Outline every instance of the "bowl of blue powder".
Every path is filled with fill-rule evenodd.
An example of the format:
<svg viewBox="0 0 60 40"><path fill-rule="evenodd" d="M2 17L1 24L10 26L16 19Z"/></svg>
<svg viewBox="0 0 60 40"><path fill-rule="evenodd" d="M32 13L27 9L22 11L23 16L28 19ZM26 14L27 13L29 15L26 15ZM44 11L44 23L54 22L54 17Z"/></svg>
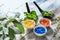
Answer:
<svg viewBox="0 0 60 40"><path fill-rule="evenodd" d="M42 36L46 34L47 33L47 29L43 26L38 26L33 29L34 34L36 34L38 36Z"/></svg>

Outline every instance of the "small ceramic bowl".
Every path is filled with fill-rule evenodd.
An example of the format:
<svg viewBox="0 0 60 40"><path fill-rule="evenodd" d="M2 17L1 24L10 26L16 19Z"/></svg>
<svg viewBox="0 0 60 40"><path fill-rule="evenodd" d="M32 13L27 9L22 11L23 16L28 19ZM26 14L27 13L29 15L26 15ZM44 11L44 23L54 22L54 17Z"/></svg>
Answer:
<svg viewBox="0 0 60 40"><path fill-rule="evenodd" d="M44 36L47 32L47 31L46 27L42 26L38 26L34 28L33 31L35 35L40 36Z"/></svg>
<svg viewBox="0 0 60 40"><path fill-rule="evenodd" d="M27 28L30 29L34 28L35 26L35 21L33 20L26 20L22 22L22 25Z"/></svg>
<svg viewBox="0 0 60 40"><path fill-rule="evenodd" d="M39 20L39 25L41 25L45 27L49 27L51 24L51 20L50 20L46 18L43 18Z"/></svg>

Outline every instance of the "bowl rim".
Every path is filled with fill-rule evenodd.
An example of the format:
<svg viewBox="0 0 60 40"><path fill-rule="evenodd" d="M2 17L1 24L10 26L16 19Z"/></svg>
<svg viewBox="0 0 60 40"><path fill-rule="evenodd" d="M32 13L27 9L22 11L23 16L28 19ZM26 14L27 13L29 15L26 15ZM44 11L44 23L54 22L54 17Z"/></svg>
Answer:
<svg viewBox="0 0 60 40"><path fill-rule="evenodd" d="M42 18L40 19L39 20L39 25L42 25L43 26L45 25L43 25L40 23L41 19L44 19L49 20L50 25L48 25L44 27L47 27L51 25L51 20L47 18Z"/></svg>
<svg viewBox="0 0 60 40"><path fill-rule="evenodd" d="M29 19L26 20L31 20L33 23L34 21L34 26L33 24L34 27L29 28L24 26L23 22L25 21L27 21L25 20L21 22L23 26L24 27L28 29L33 29L35 26L36 24L34 20Z"/></svg>
<svg viewBox="0 0 60 40"><path fill-rule="evenodd" d="M38 26L33 29L34 34L38 36L42 36L46 34L47 32L47 28L41 25L38 25ZM35 29L36 28L38 27L42 27L45 28L45 33L41 34L39 34L34 31Z"/></svg>

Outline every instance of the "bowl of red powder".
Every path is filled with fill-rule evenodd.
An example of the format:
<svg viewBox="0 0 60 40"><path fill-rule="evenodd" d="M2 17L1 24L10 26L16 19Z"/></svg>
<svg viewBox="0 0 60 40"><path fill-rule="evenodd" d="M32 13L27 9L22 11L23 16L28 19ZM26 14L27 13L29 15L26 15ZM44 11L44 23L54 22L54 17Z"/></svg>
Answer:
<svg viewBox="0 0 60 40"><path fill-rule="evenodd" d="M46 18L43 18L39 20L39 24L45 26L45 27L49 27L51 25L51 21L50 20Z"/></svg>

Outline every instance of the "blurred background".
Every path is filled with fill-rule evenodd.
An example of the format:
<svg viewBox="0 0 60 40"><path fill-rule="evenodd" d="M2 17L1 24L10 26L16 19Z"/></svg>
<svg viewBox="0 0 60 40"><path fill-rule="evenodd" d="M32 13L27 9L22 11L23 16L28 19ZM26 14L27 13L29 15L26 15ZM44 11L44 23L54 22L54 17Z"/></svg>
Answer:
<svg viewBox="0 0 60 40"><path fill-rule="evenodd" d="M43 10L46 10L46 11L54 11L56 13L55 11L56 11L57 8L59 10L60 9L60 0L0 0L0 17L2 17L2 16L5 17L6 15L9 16L7 18L11 18L11 17L14 17L15 15L14 12L20 12L20 17L21 19L24 18L24 14L22 14L28 10L26 9L26 4L25 3L28 2L30 9L32 11L32 10L35 10L37 12L37 15L41 15L41 13L39 11L36 6L33 4L33 1L36 1L37 3ZM18 34L16 35L16 40L20 40L20 34ZM4 29L6 34L7 34L8 30L6 28ZM0 32L0 34L2 34L2 31ZM5 40L8 40L8 38L5 39ZM58 13L59 11L57 11ZM4 16L3 15L4 15ZM2 39L1 39L2 40ZM14 40L15 40L15 39ZM32 40L32 39L31 40Z"/></svg>

